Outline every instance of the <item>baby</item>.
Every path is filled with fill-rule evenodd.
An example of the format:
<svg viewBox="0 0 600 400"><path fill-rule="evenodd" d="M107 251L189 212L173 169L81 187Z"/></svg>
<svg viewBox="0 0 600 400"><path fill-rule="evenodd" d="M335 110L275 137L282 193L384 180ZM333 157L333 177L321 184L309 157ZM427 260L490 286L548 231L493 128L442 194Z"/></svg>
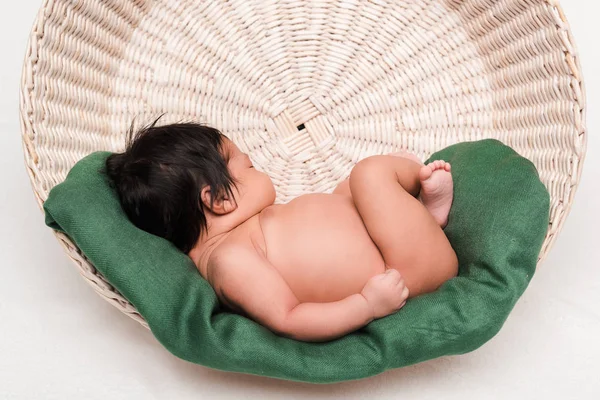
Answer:
<svg viewBox="0 0 600 400"><path fill-rule="evenodd" d="M113 182L124 210L133 223L141 229L169 240L192 259L201 274L213 287L220 301L231 310L251 318L280 335L304 341L326 341L342 336L401 309L408 298L434 291L443 283L457 274L457 257L443 231L446 224L453 197L453 185L449 163L436 160L425 167L416 156L405 153L371 156L360 161L354 166L348 179L341 182L331 194L315 193L302 195L285 204L275 204L275 189L269 176L254 168L251 159L230 140L214 128L194 123L183 123L156 127L156 121L130 137L125 153L112 154L106 161L107 173Z"/></svg>

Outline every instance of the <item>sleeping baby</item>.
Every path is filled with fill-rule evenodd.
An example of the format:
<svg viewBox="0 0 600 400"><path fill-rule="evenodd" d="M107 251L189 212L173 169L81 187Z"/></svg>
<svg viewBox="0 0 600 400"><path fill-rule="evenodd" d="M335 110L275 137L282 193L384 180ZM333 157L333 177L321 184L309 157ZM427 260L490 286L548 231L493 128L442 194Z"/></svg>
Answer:
<svg viewBox="0 0 600 400"><path fill-rule="evenodd" d="M134 134L131 130L126 152L109 155L106 164L107 173L118 193L121 205L131 221L139 228L170 241L193 260L203 278L212 285L221 303L232 311L250 318L280 335L304 341L327 341L357 330L371 321L399 311L409 298L436 290L440 285L457 274L458 264L456 255L444 233L453 197L453 184L450 164L438 160L424 166L414 154L402 153L367 157L356 164L347 179L339 183L333 192L304 194L285 204L275 204L275 189L269 176L255 168L250 158L217 129L194 123L182 123L159 126L155 122Z"/></svg>

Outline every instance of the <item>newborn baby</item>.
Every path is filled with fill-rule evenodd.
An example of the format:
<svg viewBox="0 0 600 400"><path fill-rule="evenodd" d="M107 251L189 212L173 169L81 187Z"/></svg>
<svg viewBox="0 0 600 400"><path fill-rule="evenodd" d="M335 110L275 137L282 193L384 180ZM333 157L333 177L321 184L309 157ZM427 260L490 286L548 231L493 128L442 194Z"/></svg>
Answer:
<svg viewBox="0 0 600 400"><path fill-rule="evenodd" d="M436 290L440 285L457 274L457 257L442 229L446 225L453 196L453 185L449 163L436 160L425 167L416 156L405 153L372 156L361 160L331 194L315 193L302 195L285 204L275 204L275 189L269 176L253 167L252 160L231 141L214 128L192 123L155 126L157 122L139 131L132 140L133 130L125 152L111 155L106 161L107 173L113 182L124 210L132 222L141 229L169 240L192 259L201 274L213 287L220 301L231 310L253 319L278 334L305 341L326 341L345 335L377 319L398 311L409 298Z"/></svg>

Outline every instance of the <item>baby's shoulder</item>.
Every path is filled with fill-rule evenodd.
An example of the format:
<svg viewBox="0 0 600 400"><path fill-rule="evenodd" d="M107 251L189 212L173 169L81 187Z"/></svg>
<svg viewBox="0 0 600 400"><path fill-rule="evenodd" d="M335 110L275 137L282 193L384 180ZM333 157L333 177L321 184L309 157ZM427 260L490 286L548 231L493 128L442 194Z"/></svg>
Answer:
<svg viewBox="0 0 600 400"><path fill-rule="evenodd" d="M207 266L207 274L208 280L221 302L234 311L238 313L243 313L242 308L232 300L227 297L226 292L230 289L233 284L231 278L233 274L237 274L237 271L241 265L246 265L249 259L258 257L259 255L256 249L246 244L233 242L235 243L224 243L215 248L209 258Z"/></svg>
<svg viewBox="0 0 600 400"><path fill-rule="evenodd" d="M208 260L209 265L220 267L226 266L231 264L235 265L256 255L262 258L266 258L266 250L264 238L258 226L249 226L236 232L235 231L214 249Z"/></svg>
<svg viewBox="0 0 600 400"><path fill-rule="evenodd" d="M207 266L208 277L217 278L219 272L225 269L234 268L238 265L246 260L250 257L261 255L258 249L249 241L229 241L221 244L214 249L208 259Z"/></svg>
<svg viewBox="0 0 600 400"><path fill-rule="evenodd" d="M209 258L209 264L214 265L222 266L238 260L239 258L248 253L248 251L252 250L252 247L245 243L233 242L229 242L227 243L223 243L216 247Z"/></svg>

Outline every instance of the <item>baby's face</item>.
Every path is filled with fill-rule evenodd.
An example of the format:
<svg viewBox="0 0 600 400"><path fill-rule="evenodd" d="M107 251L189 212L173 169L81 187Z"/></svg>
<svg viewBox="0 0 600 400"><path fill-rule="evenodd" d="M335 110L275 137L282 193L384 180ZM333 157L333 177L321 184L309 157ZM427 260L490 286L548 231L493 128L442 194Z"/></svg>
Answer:
<svg viewBox="0 0 600 400"><path fill-rule="evenodd" d="M255 169L248 155L244 153L228 138L224 138L223 150L229 154L228 167L230 173L237 183L238 191L233 188L236 201L240 210L253 215L258 213L265 208L273 204L276 196L274 185L268 175Z"/></svg>

